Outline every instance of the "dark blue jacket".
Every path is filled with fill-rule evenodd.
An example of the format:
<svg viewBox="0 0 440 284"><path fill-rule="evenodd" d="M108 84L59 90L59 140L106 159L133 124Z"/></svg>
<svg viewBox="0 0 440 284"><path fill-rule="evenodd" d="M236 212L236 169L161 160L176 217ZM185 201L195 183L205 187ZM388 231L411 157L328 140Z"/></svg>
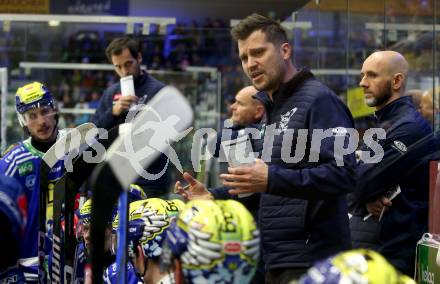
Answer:
<svg viewBox="0 0 440 284"><path fill-rule="evenodd" d="M266 116L266 136L270 130L270 125L274 124L280 131L273 138L273 148L263 145L262 157L269 165L267 192L261 195L259 213L259 227L261 231L263 259L267 269L302 267L309 267L316 261L350 248L350 237L347 212L346 193L353 189L355 183L354 166L355 162L354 153L344 156L344 166L337 166L335 159L334 146L336 139L347 140L347 135L338 127L353 128L353 120L348 109L332 91L321 83L307 70L301 70L288 82L282 85L273 95L273 102L263 92L257 95L265 102ZM285 144L283 150L291 153L292 158L295 154L298 131L301 129L308 132L304 155L298 162L286 162L286 157L281 155L283 140ZM326 130L331 135L321 141L321 147L316 151L312 150L312 134L314 129ZM309 160L310 153L318 158Z"/></svg>
<svg viewBox="0 0 440 284"><path fill-rule="evenodd" d="M414 268L415 253L416 243L427 230L428 220L429 178L428 162L436 147L431 128L426 120L422 118L413 105L410 97L401 97L380 110L376 112L378 126L386 131L386 138L378 141L384 151L383 159L378 164L360 164L357 170L359 178L356 190L352 196L358 208L352 205L355 215L360 207L365 208L367 202L371 202L386 194L388 190L399 185L402 192L392 200L392 206L384 212L380 225L378 250L395 266L402 272L412 275ZM352 234L362 234L364 230L360 230ZM362 236L355 236L358 240Z"/></svg>
<svg viewBox="0 0 440 284"><path fill-rule="evenodd" d="M125 122L126 112L120 116L112 116L112 105L120 98L121 94L120 83L117 82L105 90L98 104L98 107L95 114L92 118L92 122L99 128L103 128L108 130L117 125ZM143 72L139 77L134 80L135 91L136 95L139 99L138 104L145 104L161 89L165 86L164 84L145 72Z"/></svg>
<svg viewBox="0 0 440 284"><path fill-rule="evenodd" d="M109 130L115 126L125 122L126 117L126 113L119 116L112 116L112 106L121 97L120 83L118 82L106 89L101 98L95 114L92 119L92 121L97 127ZM154 97L156 93L162 89L165 85L144 71L139 77L134 80L135 92L137 97L139 97L138 104L146 104ZM169 186L168 169L161 177L155 180L146 180L141 178L135 183L146 189L147 197L157 197L166 192ZM167 157L162 154L158 158L146 171L152 174L158 174L163 168L167 166Z"/></svg>

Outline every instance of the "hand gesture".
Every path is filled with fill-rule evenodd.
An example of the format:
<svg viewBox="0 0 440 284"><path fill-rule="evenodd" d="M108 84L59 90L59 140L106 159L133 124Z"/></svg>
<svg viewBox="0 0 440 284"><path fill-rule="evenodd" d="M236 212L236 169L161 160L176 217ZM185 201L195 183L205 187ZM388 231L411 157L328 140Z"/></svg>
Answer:
<svg viewBox="0 0 440 284"><path fill-rule="evenodd" d="M212 195L206 188L203 184L190 175L189 173L185 172L183 175L183 177L188 184L185 188L181 185L180 181L177 181L175 185L175 190L174 188L175 193L179 194L183 197L185 201L187 201L195 199L207 199L212 200L214 199Z"/></svg>
<svg viewBox="0 0 440 284"><path fill-rule="evenodd" d="M259 192L264 192L267 190L268 174L268 165L264 163L261 159L256 159L254 164L250 165L235 167L229 167L228 170L229 174L221 174L220 177L223 181L223 185L232 188L229 192L231 194L243 194Z"/></svg>

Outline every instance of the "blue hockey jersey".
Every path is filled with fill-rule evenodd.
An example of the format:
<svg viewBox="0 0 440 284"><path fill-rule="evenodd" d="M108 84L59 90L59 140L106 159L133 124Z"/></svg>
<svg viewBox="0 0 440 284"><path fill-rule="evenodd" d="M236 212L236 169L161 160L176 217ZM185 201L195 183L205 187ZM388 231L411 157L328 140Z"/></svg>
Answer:
<svg viewBox="0 0 440 284"><path fill-rule="evenodd" d="M74 265L74 284L79 284L84 283L85 278L84 273L85 267L87 263L87 256L86 254L84 242L80 242L76 247Z"/></svg>
<svg viewBox="0 0 440 284"><path fill-rule="evenodd" d="M1 284L5 283L9 284L10 283L25 283L24 274L23 276L23 271L22 271L16 267L12 267L4 271L0 272L0 282Z"/></svg>
<svg viewBox="0 0 440 284"><path fill-rule="evenodd" d="M118 276L119 272L118 270L117 263L115 262L107 268L104 273L104 282L107 284L113 284L118 283ZM127 266L127 279L126 283L131 284L142 284L143 282L137 275L134 267L132 263L128 261Z"/></svg>
<svg viewBox="0 0 440 284"><path fill-rule="evenodd" d="M23 185L28 202L28 218L21 247L20 258L19 262L23 269L27 281L34 281L38 279L38 244L39 220L40 168L42 157L45 154L33 147L29 138L11 146L0 160L0 172L16 179ZM64 170L63 160L59 160L51 170L48 177L49 183L46 217L46 232L52 232L53 200L53 190L55 182L62 177ZM46 256L51 250L51 240L46 238Z"/></svg>

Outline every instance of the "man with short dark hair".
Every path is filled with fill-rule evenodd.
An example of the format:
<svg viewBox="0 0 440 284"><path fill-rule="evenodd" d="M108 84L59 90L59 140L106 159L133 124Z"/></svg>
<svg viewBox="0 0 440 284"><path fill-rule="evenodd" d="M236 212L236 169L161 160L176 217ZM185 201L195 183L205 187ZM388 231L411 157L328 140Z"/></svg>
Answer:
<svg viewBox="0 0 440 284"><path fill-rule="evenodd" d="M243 69L256 89L260 91L258 96L264 104L266 114L263 122L266 126L261 130L269 136L270 128L276 127L272 134L273 140L271 151L263 147L262 157L266 160L256 159L252 166L229 168L229 174L222 174L223 184L231 188L229 194L261 193L258 224L261 232L263 258L265 265L267 283L286 283L292 280L297 280L316 261L350 248L350 238L345 194L354 188L354 176L351 172L355 162L354 153L343 156L343 167L336 164L335 140L339 137L346 142L347 134L340 128L353 128L353 120L349 111L339 98L328 88L318 81L308 69L297 70L292 61L292 48L288 41L286 33L278 22L257 14L251 14L232 29L231 34L238 43L239 56L241 60ZM183 177L190 183L190 195L184 193L180 183L176 184L176 190L188 198L210 198L210 193L186 172ZM307 142L304 151L305 155L296 162L289 161L296 152L299 130L307 130ZM314 131L326 130L332 134L322 139L320 147L312 148L311 142ZM289 150L287 158L282 149ZM315 162L311 154L319 156ZM264 157L269 151L270 157Z"/></svg>
<svg viewBox="0 0 440 284"><path fill-rule="evenodd" d="M127 113L132 105L137 104L147 104L165 85L140 68L143 59L139 42L133 38L125 36L113 40L106 49L106 55L110 62L114 65L115 71L119 77L133 76L135 94L122 95L120 81L114 84L105 90L92 121L98 127L108 130L119 124L126 122ZM168 179L168 172L166 169L163 174L155 180L149 180L141 178L135 183L141 186L149 197L158 197L164 195L169 186ZM146 171L151 174L159 174L167 165L167 157L162 153L151 166Z"/></svg>

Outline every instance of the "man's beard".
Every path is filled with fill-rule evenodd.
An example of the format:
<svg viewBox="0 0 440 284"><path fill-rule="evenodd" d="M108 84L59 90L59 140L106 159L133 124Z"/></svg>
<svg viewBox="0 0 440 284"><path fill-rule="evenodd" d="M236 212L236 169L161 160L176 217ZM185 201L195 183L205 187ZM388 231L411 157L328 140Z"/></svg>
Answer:
<svg viewBox="0 0 440 284"><path fill-rule="evenodd" d="M365 102L368 106L373 107L380 106L382 105L390 99L392 95L391 86L391 81L387 82L384 88L379 91L379 92L381 95L376 97L368 98L365 99Z"/></svg>

